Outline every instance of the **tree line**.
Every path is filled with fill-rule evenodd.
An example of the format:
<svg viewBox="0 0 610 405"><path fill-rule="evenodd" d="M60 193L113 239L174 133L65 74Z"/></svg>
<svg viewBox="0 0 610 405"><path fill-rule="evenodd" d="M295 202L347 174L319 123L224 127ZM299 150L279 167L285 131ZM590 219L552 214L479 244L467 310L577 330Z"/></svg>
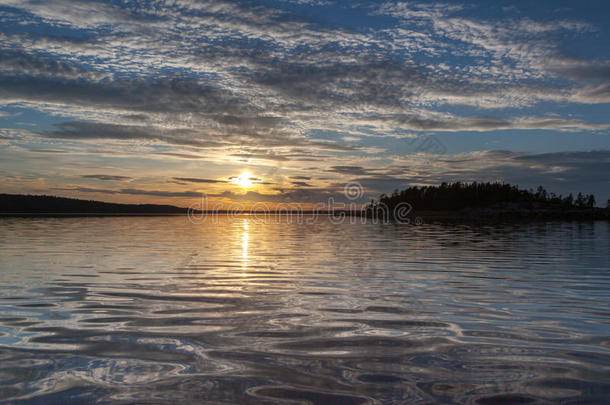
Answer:
<svg viewBox="0 0 610 405"><path fill-rule="evenodd" d="M565 197L547 192L541 185L535 190L518 189L518 186L497 182L477 182L467 183L461 182L447 183L436 186L413 186L401 191L397 189L390 195L382 194L378 201L372 200L367 208L371 210L383 207L391 210L399 204L406 203L420 210L454 211L469 208L482 208L501 205L508 203L515 203L523 205L552 207L566 209L578 209L593 208L595 204L595 198L593 194L587 194L579 193L575 196L571 193Z"/></svg>
<svg viewBox="0 0 610 405"><path fill-rule="evenodd" d="M0 213L5 214L10 213L65 214L157 214L161 213L166 214L184 214L188 209L167 205L143 204L130 204L110 203L91 200L84 200L44 195L32 195L0 194Z"/></svg>

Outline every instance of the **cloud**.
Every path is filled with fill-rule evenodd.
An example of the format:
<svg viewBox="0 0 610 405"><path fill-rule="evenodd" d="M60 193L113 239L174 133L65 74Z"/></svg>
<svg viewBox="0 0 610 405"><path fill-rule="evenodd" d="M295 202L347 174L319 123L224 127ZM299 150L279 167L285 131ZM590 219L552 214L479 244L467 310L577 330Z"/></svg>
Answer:
<svg viewBox="0 0 610 405"><path fill-rule="evenodd" d="M101 180L106 181L123 181L130 180L133 178L131 177L115 175L95 174L91 174L89 175L83 175L80 177L84 178Z"/></svg>
<svg viewBox="0 0 610 405"><path fill-rule="evenodd" d="M239 157L245 159L257 159L262 160L283 161L289 161L290 157L279 154L271 153L235 153L230 156Z"/></svg>
<svg viewBox="0 0 610 405"><path fill-rule="evenodd" d="M329 170L329 172L333 172L337 173L353 175L363 175L368 173L368 170L360 166L332 166Z"/></svg>
<svg viewBox="0 0 610 405"><path fill-rule="evenodd" d="M111 75L90 70L82 66L72 64L53 58L30 55L16 51L8 52L0 49L0 71L3 75L45 77L59 79L98 81L111 76Z"/></svg>
<svg viewBox="0 0 610 405"><path fill-rule="evenodd" d="M227 181L223 180L212 179L194 178L177 177L173 177L173 179L179 181L183 182L200 183L227 183Z"/></svg>
<svg viewBox="0 0 610 405"><path fill-rule="evenodd" d="M555 59L548 62L550 70L564 77L577 80L590 81L599 81L608 82L610 79L610 60L583 60L566 57L559 59Z"/></svg>
<svg viewBox="0 0 610 405"><path fill-rule="evenodd" d="M41 137L56 139L89 140L115 140L124 141L145 140L159 142L168 144L201 148L217 148L234 146L247 147L258 147L262 146L271 147L302 146L317 150L342 151L354 151L357 147L338 144L328 141L322 141L299 136L280 136L269 131L264 134L256 134L240 133L237 129L232 133L225 129L181 127L174 127L170 128L150 125L130 125L75 121L67 121L55 125L56 129L51 131L41 131L37 132ZM279 155L267 154L234 154L247 158L258 158L281 159ZM285 159L292 158L298 159L303 157L315 158L311 153L307 155L293 156L288 155Z"/></svg>
<svg viewBox="0 0 610 405"><path fill-rule="evenodd" d="M188 78L179 77L163 78L152 80L125 78L109 81L97 82L78 80L62 80L48 71L43 75L32 77L20 76L16 77L4 75L0 77L1 90L0 95L4 100L14 102L29 102L56 103L68 106L104 108L110 111L120 112L177 113L198 113L216 122L223 123L236 124L237 118L225 115L231 111L254 112L253 108L244 100L240 100L226 91ZM249 121L247 117L242 117L239 125L251 122L268 127L270 118L253 116Z"/></svg>
<svg viewBox="0 0 610 405"><path fill-rule="evenodd" d="M61 187L55 187L51 190L69 191L73 192L88 193L113 194L114 195L141 195L161 197L202 197L203 193L191 191L175 191L153 190L146 190L129 188L125 188L117 190L96 188L80 187L63 188Z"/></svg>
<svg viewBox="0 0 610 405"><path fill-rule="evenodd" d="M201 197L203 194L199 192L189 191L175 191L149 190L145 190L126 188L128 189L121 189L119 193L121 194L140 195L146 195L164 197Z"/></svg>
<svg viewBox="0 0 610 405"><path fill-rule="evenodd" d="M194 160L199 160L204 158L203 156L199 155L183 153L169 152L156 152L151 154L154 155L165 157L169 157L181 159Z"/></svg>
<svg viewBox="0 0 610 405"><path fill-rule="evenodd" d="M39 153L61 154L65 154L70 152L64 150L44 149L28 149L29 151ZM11 139L7 137L6 139Z"/></svg>
<svg viewBox="0 0 610 405"><path fill-rule="evenodd" d="M610 124L601 124L588 122L580 120L554 117L523 117L505 118L486 116L461 117L450 114L434 114L427 118L409 115L369 116L370 121L388 121L399 125L402 129L418 131L456 132L461 131L489 131L513 129L526 130L547 130L568 131L595 130L604 130L609 128Z"/></svg>
<svg viewBox="0 0 610 405"><path fill-rule="evenodd" d="M587 104L610 103L610 84L606 83L607 84L601 84L597 86L590 86L583 88L571 96L570 100L580 103Z"/></svg>
<svg viewBox="0 0 610 405"><path fill-rule="evenodd" d="M196 136L197 132L188 128L164 130L157 128L144 126L107 124L88 122L65 122L56 124L57 130L40 132L40 135L48 138L65 139L105 139L128 140L149 140L165 142L171 144L204 147L211 147L222 146L224 143L203 139L198 139Z"/></svg>
<svg viewBox="0 0 610 405"><path fill-rule="evenodd" d="M40 33L6 34L1 39L9 46L20 46L18 51L3 51L0 58L4 68L0 75L0 98L6 103L19 103L62 115L73 115L78 119L44 135L64 139L86 138L135 140L148 139L182 146L215 147L246 145L267 147L264 153L240 153L233 156L274 161L291 161L293 157L275 153L274 148L297 144L328 150L347 151L361 149L345 143L350 137L349 126L373 125L381 136L392 136L383 121L414 131L442 131L514 129L600 130L605 125L567 119L552 121L538 117L490 118L453 116L435 111L434 104L466 105L482 109L529 106L540 101L592 103L608 101L608 90L599 83L574 88L543 79L545 74L561 74L576 80L605 79L608 61L579 61L562 56L557 45L548 46L548 36L558 31L583 32L591 28L575 21L540 22L525 18L498 22L456 16L464 7L439 3L383 3L376 12L392 16L400 22L394 27L357 33L335 26L325 26L304 16L284 10L224 1L159 1L153 9L134 4L110 5L105 3L62 0L52 7L36 1L8 2L12 6L43 19L47 24L72 26L73 36ZM491 60L471 61L468 69L420 59L418 53L442 57L462 49L475 56L481 48ZM309 131L336 126L342 132L335 142L306 139ZM40 40L55 44L52 55L44 54ZM73 52L72 46L87 46L87 52ZM449 43L456 40L466 45L457 48ZM406 29L402 23L415 21L416 25ZM251 40L261 41L261 46L251 47ZM96 9L95 16L84 17ZM302 158L316 160L315 155Z"/></svg>
<svg viewBox="0 0 610 405"><path fill-rule="evenodd" d="M53 8L32 0L9 3L50 22L91 28L87 43L96 45L85 57L76 56L92 73L107 75L118 70L105 85L64 83L57 88L41 79L55 74L67 78L78 78L72 50L56 48L54 64L39 54L44 48L33 48L27 38L6 36L7 43L27 44L31 54L20 54L19 66L33 66L29 74L37 73L39 82L30 85L41 90L41 94L29 91L27 84L17 82L4 91L8 98L43 104L44 100L72 105L108 106L137 111L209 114L208 118L218 124L239 127L273 127L297 117L265 116L273 111L302 113L327 109L337 112L346 107L397 109L409 104L440 102L490 108L530 105L545 98L549 91L565 101L582 86L563 93L541 75L551 72L541 64L556 66L561 55L549 36L558 31L581 32L590 28L584 23L562 20L549 23L531 20L485 21L452 16L464 7L439 3L384 3L376 12L393 16L401 22L398 27L360 33L321 25L300 15L262 6L254 7L227 1L204 2L160 1L154 9L134 5L112 6L104 3L61 0ZM481 48L494 60L481 62L471 61L467 69L442 63L433 65L417 57L418 52L442 57L458 51L477 55ZM190 71L185 77L152 80L159 68ZM504 93L509 76L518 95ZM607 62L591 63L583 60L605 73ZM401 23L414 21L416 30L403 28ZM82 17L93 9L98 10L93 18ZM262 44L253 49L248 43L256 39ZM125 32L140 40L125 41ZM466 45L457 47L449 42L457 40ZM407 58L396 57L402 51L407 51ZM102 31L98 28L109 24L111 29ZM301 52L292 52L297 46L303 48ZM571 74L582 79L588 75ZM103 61L96 64L92 56ZM540 82L530 86L532 79ZM174 37L180 32L180 41Z"/></svg>
<svg viewBox="0 0 610 405"><path fill-rule="evenodd" d="M60 25L68 25L80 28L92 28L100 25L111 24L119 25L124 24L132 24L141 21L143 25L146 22L143 16L139 16L129 10L100 1L62 0L55 0L53 4L32 0L2 0L3 5L20 8L42 19L49 24Z"/></svg>
<svg viewBox="0 0 610 405"><path fill-rule="evenodd" d="M312 187L312 185L306 182L300 181L294 181L290 183L292 184L299 187Z"/></svg>
<svg viewBox="0 0 610 405"><path fill-rule="evenodd" d="M309 174L290 178L278 174L273 183L305 188L307 193L323 193L317 185L343 177L360 178L383 187L448 178L511 175L538 170L541 177L564 173L564 179L595 167L604 169L604 162L547 167L543 161L492 152L457 157L393 156L396 138L433 133L512 131L517 137L534 130L607 133L610 123L597 113L574 115L564 112L581 105L610 103L610 61L600 53L598 58L574 57L573 45L604 34L586 22L566 18L536 19L514 12L498 20L478 6L436 2L386 1L374 4L334 4L362 17L339 23L315 17L328 11L311 7L324 7L325 1L293 0L299 7L224 0L155 0L151 5L137 2L2 0L6 13L0 35L0 104L28 112L39 128L18 139L2 139L23 149L63 148L113 159L108 150L177 163L194 166L199 160L253 165L266 180L263 170ZM187 183L209 183L215 180L188 178L189 168L172 180ZM403 162L415 163L418 171Z"/></svg>

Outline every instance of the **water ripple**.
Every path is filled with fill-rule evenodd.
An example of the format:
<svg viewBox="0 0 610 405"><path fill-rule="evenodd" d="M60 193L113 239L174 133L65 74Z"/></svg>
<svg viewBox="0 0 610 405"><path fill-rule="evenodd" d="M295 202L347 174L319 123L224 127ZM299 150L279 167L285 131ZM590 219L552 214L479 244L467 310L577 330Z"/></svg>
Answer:
<svg viewBox="0 0 610 405"><path fill-rule="evenodd" d="M246 216L193 225L184 218L124 218L0 219L0 402L17 403L95 402L130 403L173 403L177 402L359 404L400 403L601 403L610 397L610 227L608 223L542 223L499 226L334 224L259 223Z"/></svg>

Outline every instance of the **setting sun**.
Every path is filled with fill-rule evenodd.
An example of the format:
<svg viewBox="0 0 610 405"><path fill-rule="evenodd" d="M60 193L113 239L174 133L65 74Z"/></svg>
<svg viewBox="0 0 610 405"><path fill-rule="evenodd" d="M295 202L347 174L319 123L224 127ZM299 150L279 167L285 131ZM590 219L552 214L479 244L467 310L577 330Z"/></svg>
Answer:
<svg viewBox="0 0 610 405"><path fill-rule="evenodd" d="M247 171L244 171L240 176L233 178L232 182L244 188L247 188L253 185L251 178L253 176Z"/></svg>

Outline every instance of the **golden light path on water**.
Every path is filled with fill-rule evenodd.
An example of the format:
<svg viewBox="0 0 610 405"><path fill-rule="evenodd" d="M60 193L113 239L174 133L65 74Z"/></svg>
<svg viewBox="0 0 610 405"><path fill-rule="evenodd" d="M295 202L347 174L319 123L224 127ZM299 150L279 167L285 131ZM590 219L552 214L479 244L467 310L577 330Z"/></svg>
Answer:
<svg viewBox="0 0 610 405"><path fill-rule="evenodd" d="M241 244L242 250L241 257L242 265L242 269L247 270L249 261L248 263L249 254L248 250L249 244L249 227L250 227L248 219L243 219L242 225L241 238L242 243Z"/></svg>

